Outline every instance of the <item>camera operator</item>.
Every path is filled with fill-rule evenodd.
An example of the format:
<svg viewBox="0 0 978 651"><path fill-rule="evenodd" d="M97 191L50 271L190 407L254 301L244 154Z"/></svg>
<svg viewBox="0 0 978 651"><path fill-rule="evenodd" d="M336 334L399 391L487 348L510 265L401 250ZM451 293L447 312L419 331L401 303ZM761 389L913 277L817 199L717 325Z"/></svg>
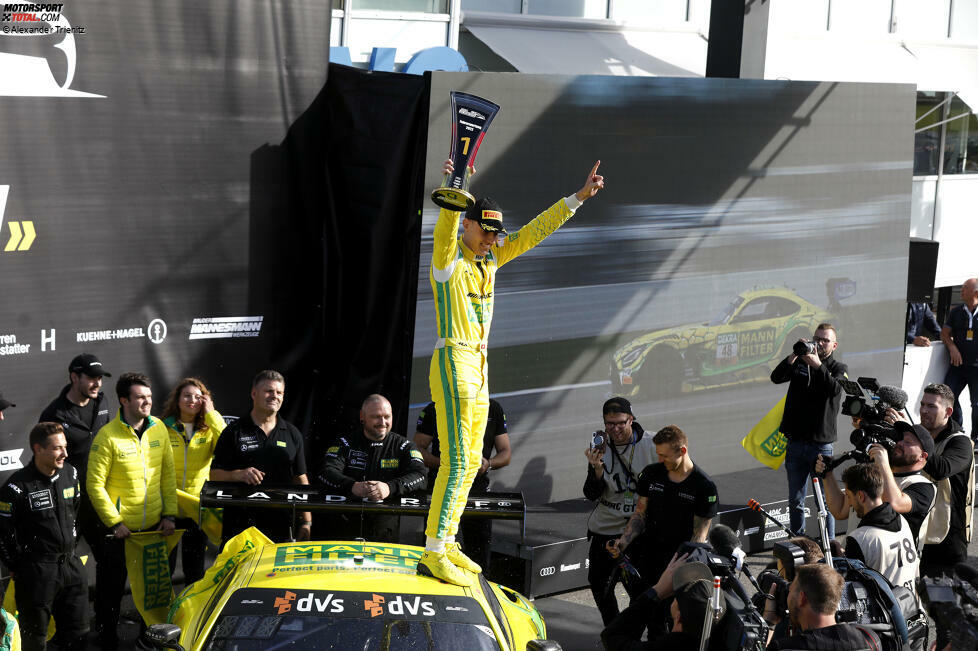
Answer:
<svg viewBox="0 0 978 651"><path fill-rule="evenodd" d="M685 651L699 648L705 618L710 607L710 598L713 593L713 575L708 566L698 562L685 562L687 555L674 556L655 585L633 601L631 605L611 622L601 633L602 642L608 651L668 650ZM673 624L670 632L656 636L651 635L644 643L641 638L648 621L649 611L664 610L671 596L675 596L669 608ZM719 602L720 614L716 619L721 620L726 611L726 601L721 591Z"/></svg>
<svg viewBox="0 0 978 651"><path fill-rule="evenodd" d="M807 494L807 484L817 455L832 455L832 444L837 440L836 421L840 408L842 388L838 380L846 376L847 366L835 360L833 354L837 347L837 333L831 323L818 324L811 342L803 339L796 343L792 354L785 358L771 373L771 380L776 384L789 383L780 430L788 440L784 463L788 480L790 519L790 529L798 535L804 532L805 514L804 505ZM834 537L834 520L829 518L827 523L829 538Z"/></svg>
<svg viewBox="0 0 978 651"><path fill-rule="evenodd" d="M588 520L589 558L588 582L605 627L620 613L613 588L609 589L610 578L618 566L605 549L605 545L621 535L634 510L637 499L636 489L638 472L655 461L655 446L651 436L644 436L644 430L634 419L629 401L618 396L605 401L603 408L604 432L595 432L591 445L585 453L588 462L587 475L583 489L584 496L596 504ZM631 597L637 596L642 587L635 582L626 582L625 587ZM632 561L642 573L641 558L633 555Z"/></svg>
<svg viewBox="0 0 978 651"><path fill-rule="evenodd" d="M845 552L847 558L860 560L868 567L877 571L893 585L903 585L916 596L916 582L920 561L914 536L906 520L892 509L890 504L882 500L883 474L879 466L873 463L860 463L849 467L843 472L846 500L860 518L858 526L847 534Z"/></svg>
<svg viewBox="0 0 978 651"><path fill-rule="evenodd" d="M910 527L918 552L922 545L927 522L934 507L936 496L936 487L923 473L927 460L934 455L935 446L930 433L922 426L913 426L904 421L896 421L894 427L895 433L903 436L889 453L882 445L874 444L867 449L868 456L881 472L883 478L882 501L889 503L895 512L903 516ZM839 520L849 518L851 509L832 472L825 472L826 462L820 455L815 466L816 474L823 474L827 509Z"/></svg>
<svg viewBox="0 0 978 651"><path fill-rule="evenodd" d="M822 651L876 651L881 648L881 641L873 631L854 624L837 624L835 618L842 594L844 582L842 575L823 562L798 566L795 570L795 577L790 586L787 601L792 628L796 633L791 637L773 640L768 646L768 651L816 649Z"/></svg>
<svg viewBox="0 0 978 651"><path fill-rule="evenodd" d="M967 550L971 535L971 523L974 488L974 454L972 441L962 430L961 426L950 418L954 402L954 394L946 384L930 384L924 388L920 406L920 423L933 437L935 444L935 453L927 461L924 472L938 484L937 504L931 517L933 521L930 528L940 528L946 518L948 530L942 542L924 545L922 556L921 573L927 576L953 576L953 565L967 560Z"/></svg>

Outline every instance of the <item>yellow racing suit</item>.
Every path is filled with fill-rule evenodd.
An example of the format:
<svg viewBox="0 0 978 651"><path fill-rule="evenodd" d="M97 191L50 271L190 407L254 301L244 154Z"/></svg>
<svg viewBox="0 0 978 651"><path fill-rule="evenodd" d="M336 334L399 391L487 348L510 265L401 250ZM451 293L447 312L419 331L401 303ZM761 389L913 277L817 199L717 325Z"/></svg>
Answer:
<svg viewBox="0 0 978 651"><path fill-rule="evenodd" d="M487 344L492 316L494 283L496 270L538 244L570 218L581 202L572 195L560 200L517 231L509 234L501 245L496 246L485 256L474 254L457 235L461 213L442 209L435 227L430 279L434 294L438 340L431 360L429 377L432 399L435 403L440 451L440 467L433 489L426 536L442 540L455 534L473 481L481 465L483 437L488 410Z"/></svg>

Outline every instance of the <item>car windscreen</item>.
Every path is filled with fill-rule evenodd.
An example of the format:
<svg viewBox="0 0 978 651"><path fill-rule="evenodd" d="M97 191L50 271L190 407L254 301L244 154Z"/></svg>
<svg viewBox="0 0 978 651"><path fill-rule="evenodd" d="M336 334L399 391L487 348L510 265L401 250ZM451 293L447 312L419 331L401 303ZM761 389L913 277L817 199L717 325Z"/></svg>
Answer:
<svg viewBox="0 0 978 651"><path fill-rule="evenodd" d="M713 326L725 325L737 308L744 300L742 296L737 296L719 313L711 320L706 325Z"/></svg>
<svg viewBox="0 0 978 651"><path fill-rule="evenodd" d="M290 590L263 588L247 588L236 591L228 601L214 625L203 648L208 650L235 651L281 649L308 649L313 651L332 649L380 650L411 649L471 649L477 651L498 651L500 647L481 606L474 598L436 595L410 595L391 593Z"/></svg>

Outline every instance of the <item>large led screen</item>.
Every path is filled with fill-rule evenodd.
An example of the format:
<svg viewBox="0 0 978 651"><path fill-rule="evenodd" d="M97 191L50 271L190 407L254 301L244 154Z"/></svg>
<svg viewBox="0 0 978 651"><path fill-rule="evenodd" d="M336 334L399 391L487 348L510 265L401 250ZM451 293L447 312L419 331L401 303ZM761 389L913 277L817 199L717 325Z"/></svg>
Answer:
<svg viewBox="0 0 978 651"><path fill-rule="evenodd" d="M718 481L723 504L786 497L785 474L764 468L741 448L742 437L784 394L787 385L772 385L768 375L799 337L810 337L817 323L829 321L837 326L840 344L836 356L849 365L851 377L875 376L884 384L900 385L907 262L914 94L913 86L772 81L434 73L432 77L426 186L440 185L440 164L451 148L450 90L476 94L502 106L481 144L470 190L499 200L509 229L516 229L556 200L579 189L597 158L607 187L549 239L498 272L488 357L490 392L506 410L514 456L511 466L494 475L496 489L521 489L532 504L579 497L586 470L584 453L592 432L601 428L601 405L611 394L630 397L638 421L651 432L674 422L689 435L692 459ZM428 274L436 206L426 202L411 397L412 415L430 399L426 377L435 338L434 310ZM840 417L840 449L846 449L850 426Z"/></svg>

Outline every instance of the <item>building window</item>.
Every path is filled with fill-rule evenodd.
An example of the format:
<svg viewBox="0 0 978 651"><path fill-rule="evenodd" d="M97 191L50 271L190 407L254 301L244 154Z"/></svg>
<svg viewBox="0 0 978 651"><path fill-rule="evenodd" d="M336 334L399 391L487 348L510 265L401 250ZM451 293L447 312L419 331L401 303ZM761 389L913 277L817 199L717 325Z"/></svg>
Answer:
<svg viewBox="0 0 978 651"><path fill-rule="evenodd" d="M376 10L406 12L417 12L441 14L448 13L448 0L354 0L349 3L351 9L358 10Z"/></svg>
<svg viewBox="0 0 978 651"><path fill-rule="evenodd" d="M943 119L945 94L938 92L917 92L914 152L914 175L934 175L938 174L941 127L938 123Z"/></svg>
<svg viewBox="0 0 978 651"><path fill-rule="evenodd" d="M946 129L944 153L944 174L973 174L978 173L978 119L966 104L956 96L950 101L948 116L949 120L946 124Z"/></svg>

